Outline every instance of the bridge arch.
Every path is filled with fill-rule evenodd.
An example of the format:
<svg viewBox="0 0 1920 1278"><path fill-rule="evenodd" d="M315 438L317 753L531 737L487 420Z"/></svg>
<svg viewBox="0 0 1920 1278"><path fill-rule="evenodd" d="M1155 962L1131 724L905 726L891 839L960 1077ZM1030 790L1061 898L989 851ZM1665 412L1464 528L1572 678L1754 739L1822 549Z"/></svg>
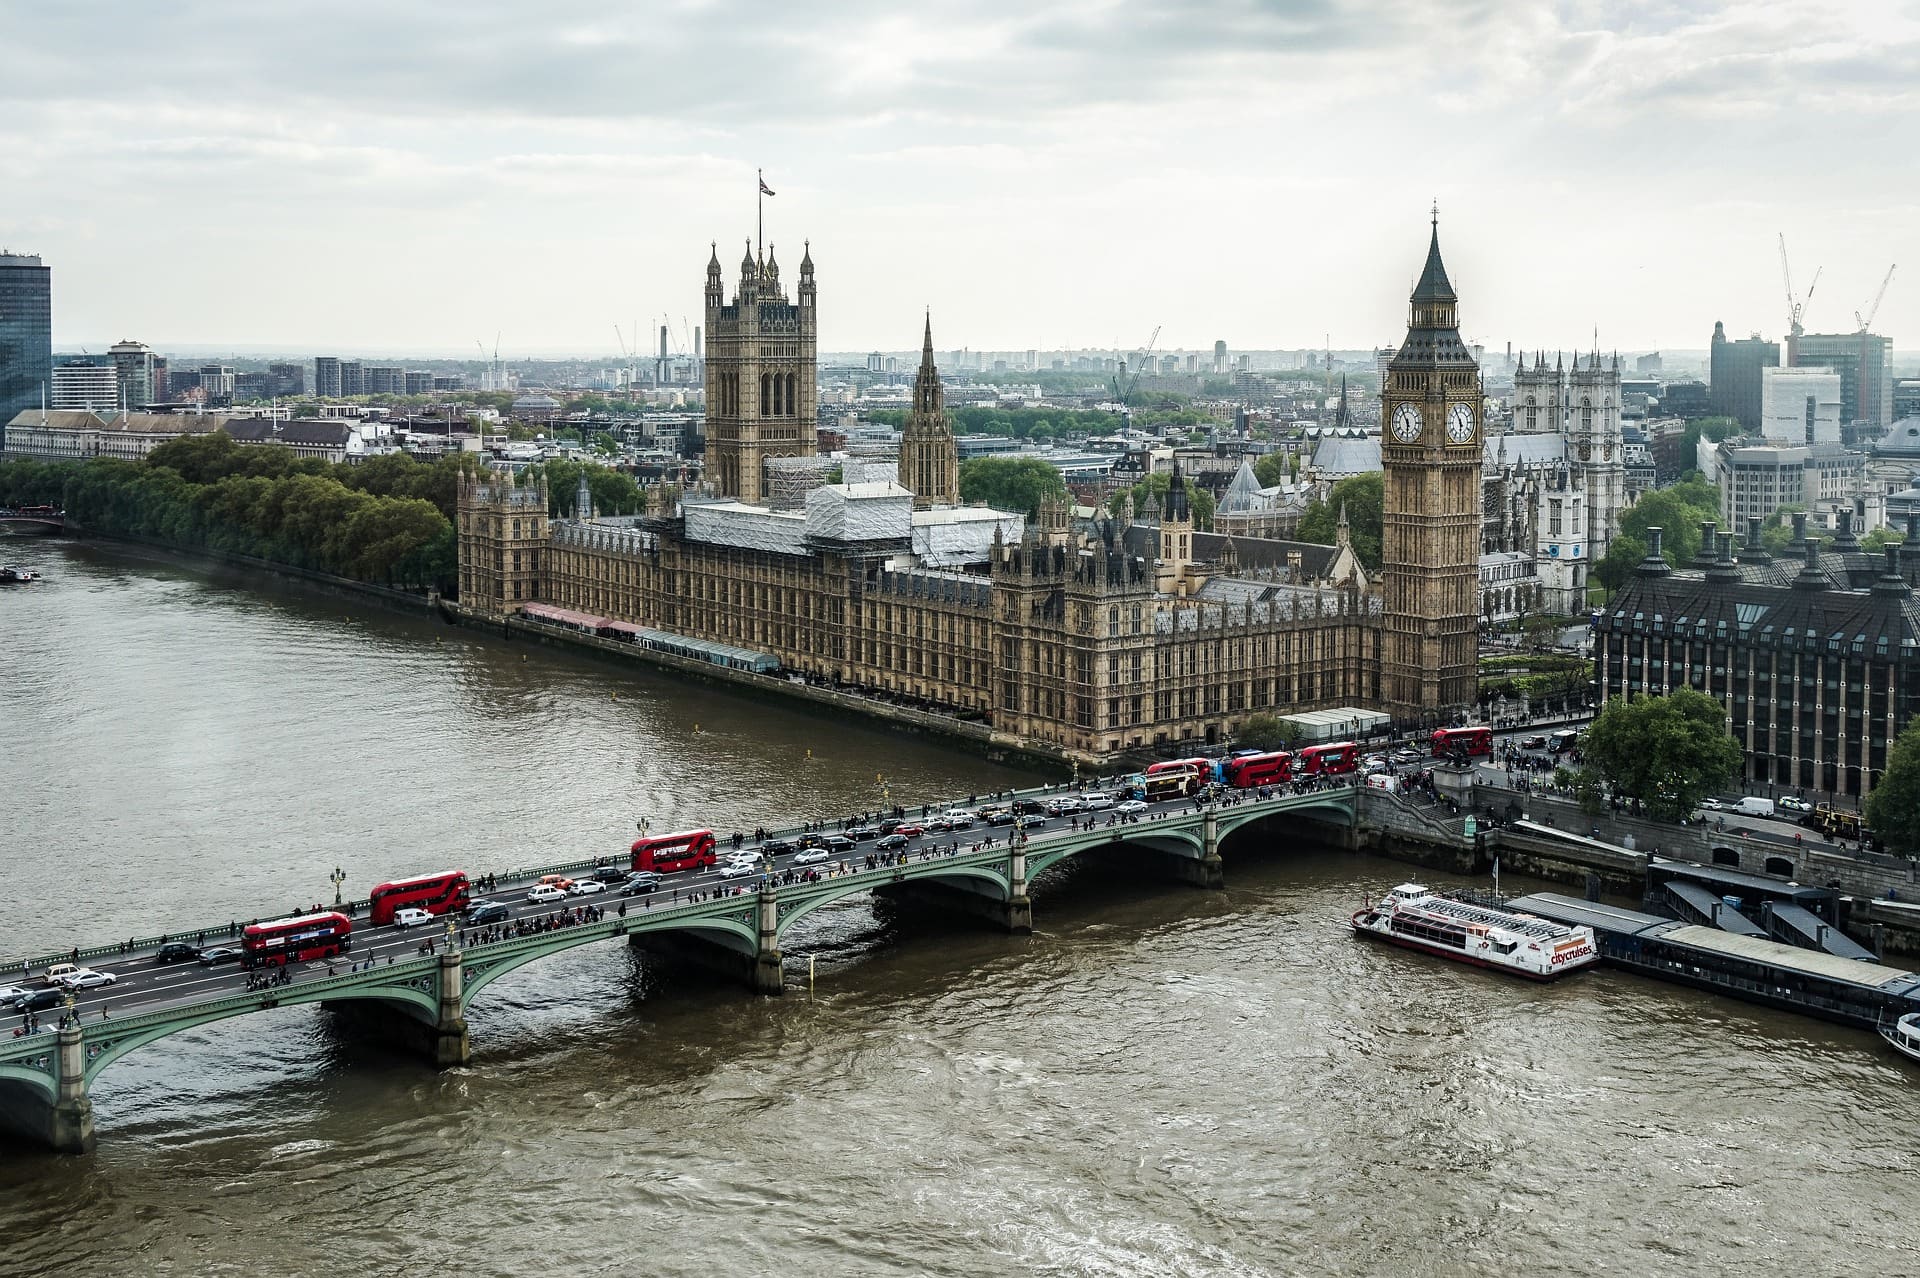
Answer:
<svg viewBox="0 0 1920 1278"><path fill-rule="evenodd" d="M611 916L594 923L466 948L463 954L463 1004L470 1005L481 989L503 976L546 957L584 945L619 937L678 931L694 933L750 956L757 952L758 935L754 917L758 897L738 897L739 909L726 914L689 917L630 912L624 919Z"/></svg>
<svg viewBox="0 0 1920 1278"><path fill-rule="evenodd" d="M1046 870L1073 856L1093 849L1116 846L1144 848L1170 855L1198 860L1204 856L1204 843L1199 833L1182 828L1158 828L1144 822L1141 826L1121 826L1093 831L1086 838L1061 846L1049 846L1038 852L1029 854L1028 877L1030 881Z"/></svg>
<svg viewBox="0 0 1920 1278"><path fill-rule="evenodd" d="M1011 881L1007 874L988 866L976 865L956 865L939 871L895 878L870 872L848 878L840 889L816 892L787 905L789 898L783 893L777 926L780 937L803 918L822 907L854 895L865 894L895 882L944 883L979 896L985 896L998 901L1010 901L1012 894Z"/></svg>

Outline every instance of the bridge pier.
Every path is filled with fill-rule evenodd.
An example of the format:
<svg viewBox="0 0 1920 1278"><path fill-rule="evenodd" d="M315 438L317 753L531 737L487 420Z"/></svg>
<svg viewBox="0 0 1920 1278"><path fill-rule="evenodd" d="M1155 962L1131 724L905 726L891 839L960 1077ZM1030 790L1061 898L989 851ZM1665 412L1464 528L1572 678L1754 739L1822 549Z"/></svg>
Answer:
<svg viewBox="0 0 1920 1278"><path fill-rule="evenodd" d="M1208 890L1225 890L1224 864L1218 852L1219 837L1218 832L1217 808L1210 804L1202 810L1202 855L1198 860L1187 857L1175 857L1177 875L1184 881Z"/></svg>
<svg viewBox="0 0 1920 1278"><path fill-rule="evenodd" d="M784 993L783 956L779 947L777 895L770 881L763 881L758 897L757 918L757 950L753 963L750 983L754 993L776 996Z"/></svg>
<svg viewBox="0 0 1920 1278"><path fill-rule="evenodd" d="M425 1013L411 1004L374 998L331 1000L322 1005L352 1026L406 1052L421 1057L438 1070L468 1065L471 1058L470 1039L464 1013L463 955L454 951L439 954L437 978L437 1011L430 1021Z"/></svg>
<svg viewBox="0 0 1920 1278"><path fill-rule="evenodd" d="M0 1084L0 1125L13 1133L44 1144L56 1154L87 1154L96 1147L91 1103L86 1090L84 1032L76 1025L59 1031L52 1042L55 1087L51 1096L40 1088L18 1083Z"/></svg>

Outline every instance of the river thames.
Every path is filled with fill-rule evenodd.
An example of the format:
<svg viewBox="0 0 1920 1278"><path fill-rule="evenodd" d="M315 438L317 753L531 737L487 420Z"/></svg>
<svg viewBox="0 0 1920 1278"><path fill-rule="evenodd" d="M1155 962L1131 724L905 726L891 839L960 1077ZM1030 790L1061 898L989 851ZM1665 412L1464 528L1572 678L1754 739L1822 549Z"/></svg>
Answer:
<svg viewBox="0 0 1920 1278"><path fill-rule="evenodd" d="M1212 894L1095 860L1038 879L1031 938L853 901L819 912L787 942L787 996L771 1000L648 961L617 943L573 949L493 983L469 1011L474 1063L442 1075L345 1034L316 1007L247 1016L165 1039L111 1067L93 1089L98 1153L69 1159L15 1146L0 1152L0 1274L1111 1275L1920 1272L1919 1073L1867 1035L1601 969L1541 988L1354 941L1344 923L1359 897L1410 875L1393 863L1296 846L1226 844L1227 891ZM636 823L735 829L995 789L1030 777L920 738L500 640L351 601L101 546L7 539L0 558L42 570L42 585L0 593L6 881L0 951L15 956L329 900L336 865L354 896L381 879L457 865L472 872L624 850Z"/></svg>

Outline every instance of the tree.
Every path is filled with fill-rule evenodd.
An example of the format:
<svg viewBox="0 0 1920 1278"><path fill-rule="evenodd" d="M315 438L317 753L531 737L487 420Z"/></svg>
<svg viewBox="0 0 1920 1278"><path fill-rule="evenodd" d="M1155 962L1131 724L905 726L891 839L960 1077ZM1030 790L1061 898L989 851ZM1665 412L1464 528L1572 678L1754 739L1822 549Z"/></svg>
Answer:
<svg viewBox="0 0 1920 1278"><path fill-rule="evenodd" d="M1888 546L1905 544L1905 535L1890 528L1879 528L1871 531L1860 539L1861 548L1870 553L1882 551Z"/></svg>
<svg viewBox="0 0 1920 1278"><path fill-rule="evenodd" d="M1702 798L1727 785L1740 771L1743 755L1737 742L1727 734L1724 708L1714 697L1683 687L1663 696L1645 696L1631 701L1611 698L1583 737L1580 747L1585 766L1596 771L1615 793L1639 801L1655 819L1676 820L1692 816Z"/></svg>
<svg viewBox="0 0 1920 1278"><path fill-rule="evenodd" d="M1111 513L1118 513L1126 497L1131 497L1136 516L1145 518L1149 513L1164 509L1165 500L1171 486L1171 473L1155 471L1128 489L1115 492L1108 498L1108 507ZM1216 507L1212 494L1195 483L1191 477L1182 476L1190 510L1196 529L1207 530L1211 528Z"/></svg>
<svg viewBox="0 0 1920 1278"><path fill-rule="evenodd" d="M1868 798L1865 813L1868 826L1890 851L1911 857L1920 852L1920 721L1916 721L1899 735L1890 753L1886 770Z"/></svg>
<svg viewBox="0 0 1920 1278"><path fill-rule="evenodd" d="M1237 726L1234 735L1235 742L1242 748L1269 751L1285 748L1289 742L1301 736L1297 724L1270 714L1253 714Z"/></svg>
<svg viewBox="0 0 1920 1278"><path fill-rule="evenodd" d="M1277 451L1262 455L1255 461L1253 469L1256 480L1264 487L1275 487L1287 481L1289 477L1288 455Z"/></svg>
<svg viewBox="0 0 1920 1278"><path fill-rule="evenodd" d="M995 509L1036 515L1041 501L1049 497L1066 498L1067 489L1058 469L1036 458L981 457L968 460L960 467L960 495L964 502L983 502Z"/></svg>
<svg viewBox="0 0 1920 1278"><path fill-rule="evenodd" d="M1329 545L1336 544L1338 520L1343 507L1347 510L1352 545L1362 564L1374 571L1383 564L1382 543L1384 476L1379 471L1346 478L1335 483L1328 499L1310 502L1300 521L1297 534L1299 540Z"/></svg>
<svg viewBox="0 0 1920 1278"><path fill-rule="evenodd" d="M1554 646L1560 631L1559 619L1543 614L1535 614L1525 618L1521 625L1527 648L1534 652L1547 652Z"/></svg>

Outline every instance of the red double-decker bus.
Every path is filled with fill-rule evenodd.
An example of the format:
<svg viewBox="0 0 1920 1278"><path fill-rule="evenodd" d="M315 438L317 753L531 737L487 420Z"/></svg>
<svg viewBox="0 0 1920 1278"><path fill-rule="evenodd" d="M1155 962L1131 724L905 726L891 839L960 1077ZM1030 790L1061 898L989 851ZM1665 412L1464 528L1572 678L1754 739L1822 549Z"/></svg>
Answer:
<svg viewBox="0 0 1920 1278"><path fill-rule="evenodd" d="M1188 772L1205 778L1210 777L1213 769L1212 761L1204 758L1191 758L1187 759L1162 761L1149 765L1145 770L1145 776L1152 777L1169 773Z"/></svg>
<svg viewBox="0 0 1920 1278"><path fill-rule="evenodd" d="M1492 730L1485 726L1451 729L1436 729L1430 736L1431 757L1442 758L1462 751L1469 756L1491 756L1493 752Z"/></svg>
<svg viewBox="0 0 1920 1278"><path fill-rule="evenodd" d="M632 869L664 873L710 867L717 861L715 836L710 829L697 829L660 836L643 837L632 844Z"/></svg>
<svg viewBox="0 0 1920 1278"><path fill-rule="evenodd" d="M1298 754L1298 772L1302 775L1335 775L1351 773L1358 769L1358 746L1350 741L1305 747Z"/></svg>
<svg viewBox="0 0 1920 1278"><path fill-rule="evenodd" d="M250 925L243 929L241 939L242 965L248 968L264 966L284 966L288 963L333 957L351 948L352 921L344 913L330 911Z"/></svg>
<svg viewBox="0 0 1920 1278"><path fill-rule="evenodd" d="M1291 779L1293 755L1289 752L1275 751L1238 757L1230 760L1224 765L1225 781L1234 788L1249 789L1264 785L1285 783Z"/></svg>
<svg viewBox="0 0 1920 1278"><path fill-rule="evenodd" d="M464 910L470 901L470 883L463 871L453 870L380 884L370 892L370 924L380 926L392 923L395 910L405 907L420 908L434 915Z"/></svg>

